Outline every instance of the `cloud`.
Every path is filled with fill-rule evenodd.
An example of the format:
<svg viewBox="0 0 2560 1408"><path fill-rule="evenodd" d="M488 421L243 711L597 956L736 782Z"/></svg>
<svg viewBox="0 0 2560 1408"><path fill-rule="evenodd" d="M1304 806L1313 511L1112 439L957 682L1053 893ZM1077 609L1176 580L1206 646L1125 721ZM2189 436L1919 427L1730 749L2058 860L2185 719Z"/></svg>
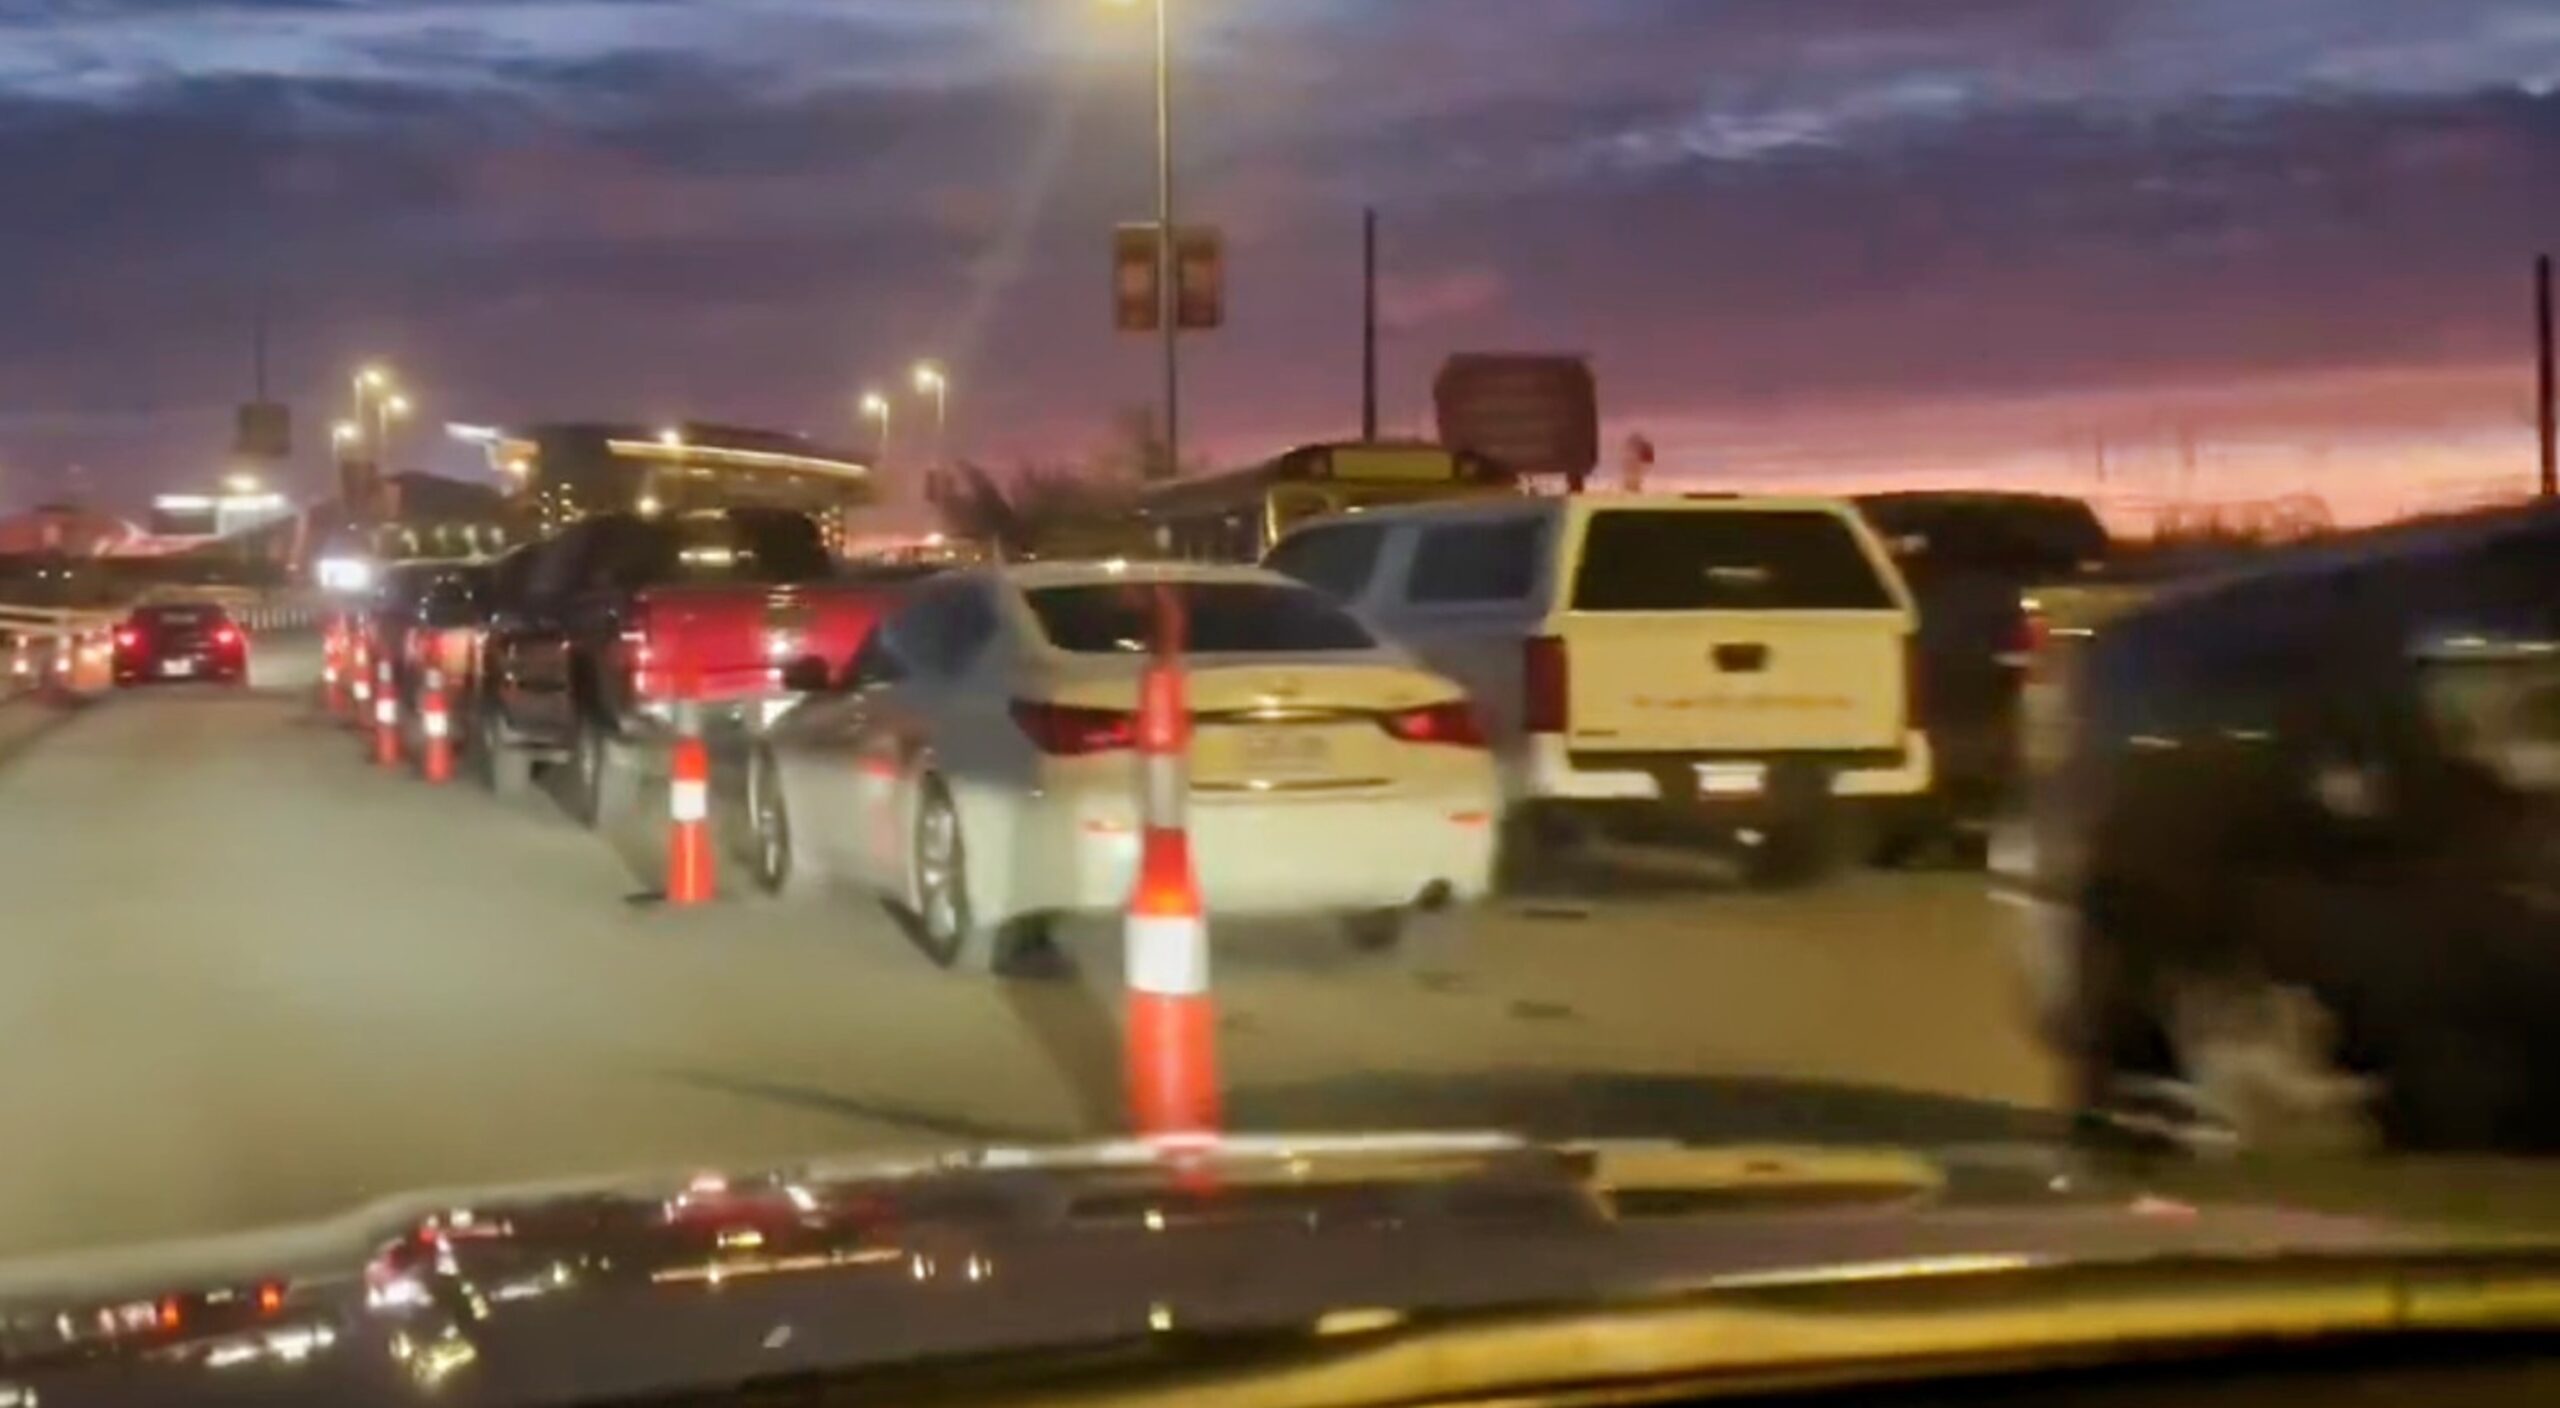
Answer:
<svg viewBox="0 0 2560 1408"><path fill-rule="evenodd" d="M1185 210L1229 228L1234 322L1192 351L1195 423L1221 441L1336 430L1355 324L1356 212L1375 203L1386 216L1390 402L1412 412L1439 355L1470 345L1571 347L1594 355L1613 406L1701 417L1844 396L1993 394L2346 364L2468 362L2515 351L2515 275L2530 231L2560 226L2560 16L2539 0L2123 0L2095 5L2038 0L1229 0L1179 9ZM692 414L841 426L845 389L928 351L955 361L969 434L1022 447L1071 439L1153 385L1146 349L1109 333L1101 232L1152 209L1145 28L1094 6L987 0L0 0L0 172L14 215L0 230L1 461L111 465L136 487L198 469L244 379L246 306L262 279L277 296L280 375L317 420L354 355L396 355L444 409L469 417Z"/></svg>
<svg viewBox="0 0 2560 1408"><path fill-rule="evenodd" d="M1509 286L1500 271L1483 265L1382 279L1379 296L1381 326L1400 332L1408 332L1436 323L1460 320L1492 308L1503 300Z"/></svg>

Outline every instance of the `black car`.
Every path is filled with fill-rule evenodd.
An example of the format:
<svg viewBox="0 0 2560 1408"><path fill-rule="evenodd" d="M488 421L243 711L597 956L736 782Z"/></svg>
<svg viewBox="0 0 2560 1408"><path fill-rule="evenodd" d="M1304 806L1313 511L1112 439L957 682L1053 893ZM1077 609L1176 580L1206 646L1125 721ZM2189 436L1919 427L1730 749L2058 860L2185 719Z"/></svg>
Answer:
<svg viewBox="0 0 2560 1408"><path fill-rule="evenodd" d="M249 651L245 633L221 606L209 602L155 603L137 607L114 629L112 653L114 681L121 686L160 681L201 680L234 683L246 682Z"/></svg>
<svg viewBox="0 0 2560 1408"><path fill-rule="evenodd" d="M1885 859L1902 859L1936 845L1960 855L1979 854L1975 836L2014 782L2021 674L2018 653L2027 631L2022 595L2029 588L2082 575L2106 560L2111 550L2109 534L2089 503L2065 496L1997 491L1912 491L1861 495L1857 505L1892 551L1920 611L1916 686L1932 747L1935 782L1929 799L1883 837Z"/></svg>
<svg viewBox="0 0 2560 1408"><path fill-rule="evenodd" d="M2027 969L2046 1031L2076 1074L2083 1108L2113 1129L2131 1123L2257 1144L2560 1147L2560 510L2545 508L2403 526L2280 554L2247 572L2175 590L2097 634L2078 663L2065 759L2034 784L2009 870L2030 879L2050 918Z"/></svg>

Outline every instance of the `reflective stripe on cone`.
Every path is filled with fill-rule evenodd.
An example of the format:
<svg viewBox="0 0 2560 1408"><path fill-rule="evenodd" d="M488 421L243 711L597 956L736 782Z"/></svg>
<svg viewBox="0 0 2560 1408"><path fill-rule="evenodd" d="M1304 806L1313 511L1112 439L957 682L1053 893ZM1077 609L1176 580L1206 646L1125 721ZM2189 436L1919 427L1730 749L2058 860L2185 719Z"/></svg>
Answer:
<svg viewBox="0 0 2560 1408"><path fill-rule="evenodd" d="M1142 835L1139 862L1124 923L1125 1016L1124 1063L1131 1124L1142 1138L1215 1137L1221 1118L1207 924L1185 828L1190 720L1180 662L1181 624L1176 597L1159 588L1155 654L1141 678L1137 738Z"/></svg>
<svg viewBox="0 0 2560 1408"><path fill-rule="evenodd" d="M708 822L709 764L708 751L700 735L699 714L690 701L691 689L686 689L687 699L678 706L679 732L669 759L669 835L665 900L672 905L699 905L713 900L715 890L712 853Z"/></svg>

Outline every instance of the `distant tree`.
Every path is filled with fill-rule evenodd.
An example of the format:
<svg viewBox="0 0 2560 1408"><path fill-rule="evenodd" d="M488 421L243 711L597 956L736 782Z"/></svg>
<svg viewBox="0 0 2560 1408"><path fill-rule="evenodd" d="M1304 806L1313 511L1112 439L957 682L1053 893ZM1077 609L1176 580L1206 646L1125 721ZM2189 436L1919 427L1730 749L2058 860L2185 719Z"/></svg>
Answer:
<svg viewBox="0 0 2560 1408"><path fill-rule="evenodd" d="M1138 485L1131 480L1061 465L1022 464L1000 480L980 466L962 465L939 506L946 533L992 546L1008 558L1093 555L1134 550L1141 541L1136 522Z"/></svg>

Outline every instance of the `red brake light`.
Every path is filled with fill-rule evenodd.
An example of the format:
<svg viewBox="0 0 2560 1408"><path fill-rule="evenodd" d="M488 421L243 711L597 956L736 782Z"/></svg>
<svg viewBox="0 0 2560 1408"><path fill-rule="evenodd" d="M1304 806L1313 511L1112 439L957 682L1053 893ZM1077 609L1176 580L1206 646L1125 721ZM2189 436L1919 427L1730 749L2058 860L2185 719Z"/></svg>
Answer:
<svg viewBox="0 0 2560 1408"><path fill-rule="evenodd" d="M1463 701L1450 701L1384 715L1379 722L1390 735L1405 742L1475 748L1487 747L1486 735L1472 708Z"/></svg>
<svg viewBox="0 0 2560 1408"><path fill-rule="evenodd" d="M115 629L114 643L117 648L127 650L137 648L140 642L140 632L133 626L121 626Z"/></svg>
<svg viewBox="0 0 2560 1408"><path fill-rule="evenodd" d="M1567 731L1569 716L1568 693L1569 674L1565 643L1557 637L1535 637L1524 642L1523 703L1524 729L1531 733L1561 734Z"/></svg>
<svg viewBox="0 0 2560 1408"><path fill-rule="evenodd" d="M225 624L216 629L213 638L216 644L226 648L239 646L242 642L241 632L233 625Z"/></svg>
<svg viewBox="0 0 2560 1408"><path fill-rule="evenodd" d="M1015 700L1010 708L1017 726L1042 752L1055 756L1079 756L1130 749L1136 743L1136 717L1133 711L1061 705L1031 700Z"/></svg>

